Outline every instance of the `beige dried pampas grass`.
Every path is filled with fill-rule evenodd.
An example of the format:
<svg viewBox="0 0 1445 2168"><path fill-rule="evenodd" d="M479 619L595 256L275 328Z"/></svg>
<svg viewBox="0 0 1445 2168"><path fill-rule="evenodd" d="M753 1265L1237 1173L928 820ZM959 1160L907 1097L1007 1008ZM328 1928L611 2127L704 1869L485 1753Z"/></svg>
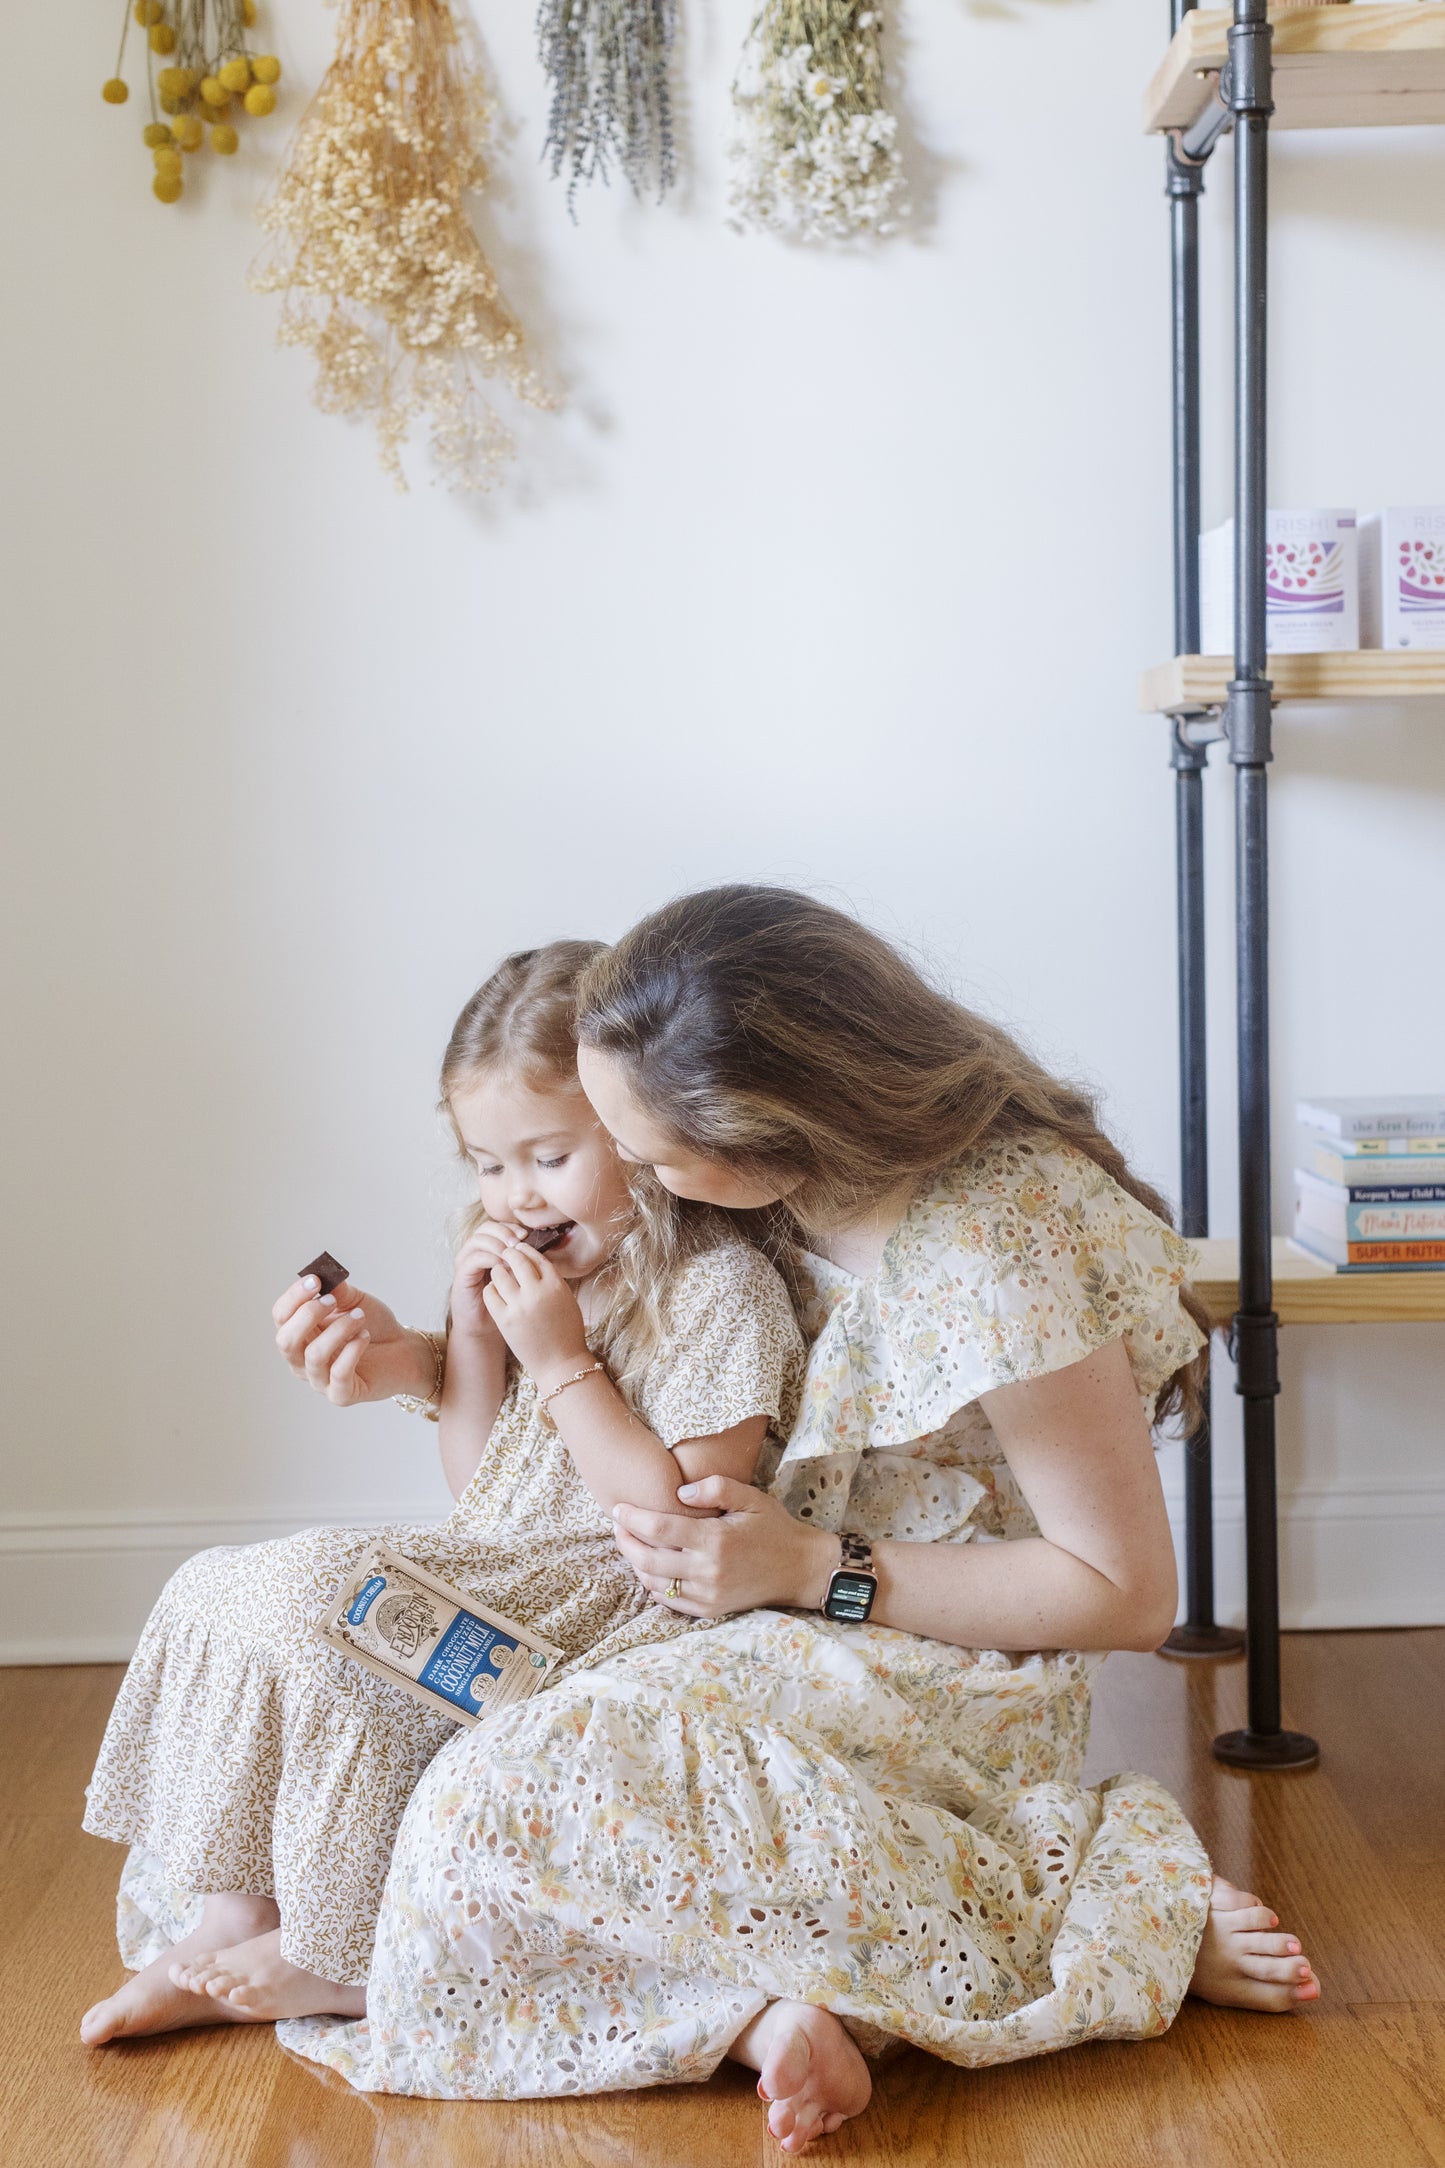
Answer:
<svg viewBox="0 0 1445 2168"><path fill-rule="evenodd" d="M260 222L276 239L250 277L253 290L283 295L280 341L310 348L317 361L316 401L326 412L369 417L376 426L383 466L405 490L401 450L416 422L425 426L440 473L459 489L488 488L513 454L512 435L482 392L483 379L501 379L518 399L539 408L553 403L528 358L523 334L467 217L466 198L485 187L493 106L446 0L343 0L337 55L303 119Z"/></svg>

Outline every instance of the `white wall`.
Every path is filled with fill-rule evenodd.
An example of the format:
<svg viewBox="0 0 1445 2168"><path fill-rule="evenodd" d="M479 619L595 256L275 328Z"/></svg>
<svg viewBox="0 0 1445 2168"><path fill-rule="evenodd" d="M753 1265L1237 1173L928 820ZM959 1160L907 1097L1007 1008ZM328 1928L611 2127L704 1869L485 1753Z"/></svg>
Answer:
<svg viewBox="0 0 1445 2168"><path fill-rule="evenodd" d="M305 358L272 350L275 304L246 293L252 210L283 136L277 123L172 211L149 200L137 110L101 106L110 32L91 10L26 10L10 26L13 79L77 86L59 129L50 98L15 98L5 138L7 872L15 886L9 945L3 1519L6 1654L44 1659L123 1654L165 1570L201 1543L444 1505L431 1430L388 1408L340 1416L292 1385L269 1346L268 1305L297 1263L325 1243L417 1320L439 1314L452 1177L431 1108L436 1062L456 1006L502 950L565 932L610 935L678 887L738 876L817 884L913 941L1059 1066L1095 1079L1140 1165L1175 1185L1171 788L1162 724L1134 715L1135 672L1167 651L1167 259L1160 148L1137 135L1138 92L1158 57L1157 14L1122 1L905 8L900 28L919 219L913 236L849 259L734 236L722 222L725 89L751 0L686 11L689 182L665 210L590 195L575 228L536 162L545 102L526 10L488 10L483 26L513 132L482 227L570 412L528 426L516 482L492 504L390 492L366 436L312 410ZM1274 780L1279 1222L1285 1225L1290 1103L1298 1089L1440 1088L1445 711L1285 713ZM1445 138L1415 133L1279 143L1273 485L1275 502L1445 501L1435 362L1445 324ZM1442 1328L1292 1333L1281 1409L1287 1616L1301 1624L1440 1618ZM1231 1224L1228 777L1211 775L1217 1228ZM286 126L324 62L335 19L313 0L267 17L287 65ZM1224 453L1227 149L1208 197L1215 451ZM1220 1376L1222 1574L1227 1609L1239 1595L1235 1404Z"/></svg>

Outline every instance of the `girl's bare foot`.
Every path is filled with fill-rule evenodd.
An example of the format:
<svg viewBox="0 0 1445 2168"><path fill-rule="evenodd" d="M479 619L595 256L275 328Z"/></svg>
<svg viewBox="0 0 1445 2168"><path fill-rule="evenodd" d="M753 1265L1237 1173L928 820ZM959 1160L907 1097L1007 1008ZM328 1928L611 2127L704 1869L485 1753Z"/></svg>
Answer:
<svg viewBox="0 0 1445 2168"><path fill-rule="evenodd" d="M317 2015L366 2016L366 1986L339 1986L286 1961L280 1953L280 1931L279 1926L232 1947L195 1953L171 1965L171 1979L177 1989L210 2000L212 2006L241 2021L266 2022Z"/></svg>
<svg viewBox="0 0 1445 2168"><path fill-rule="evenodd" d="M273 1899L221 1894L208 1898L199 1928L135 1975L115 1994L95 2004L81 2019L80 2036L84 2044L93 2045L170 2030L232 2021L239 2014L178 1986L171 1976L172 1967L215 1947L218 1940L233 1940L265 1930L279 1917Z"/></svg>
<svg viewBox="0 0 1445 2168"><path fill-rule="evenodd" d="M1269 2012L1286 2012L1319 1998L1320 1986L1295 1937L1278 1931L1278 1917L1254 1896L1215 1875L1211 1897L1211 1907L1189 1992L1212 2003Z"/></svg>
<svg viewBox="0 0 1445 2168"><path fill-rule="evenodd" d="M772 2003L740 2036L729 2051L731 2057L759 2071L758 2093L769 2104L768 2129L786 2153L802 2153L814 2138L832 2133L846 2120L861 2113L871 2098L871 2080L864 2057L837 2018L822 2008L789 2000Z"/></svg>

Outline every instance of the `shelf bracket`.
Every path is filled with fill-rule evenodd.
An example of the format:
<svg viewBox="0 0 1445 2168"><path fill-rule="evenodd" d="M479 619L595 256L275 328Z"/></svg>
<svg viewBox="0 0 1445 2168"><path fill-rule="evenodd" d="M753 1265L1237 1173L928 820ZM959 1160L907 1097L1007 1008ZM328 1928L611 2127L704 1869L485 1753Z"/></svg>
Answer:
<svg viewBox="0 0 1445 2168"><path fill-rule="evenodd" d="M1211 91L1209 101L1189 127L1170 131L1168 140L1175 158L1182 169L1195 171L1200 177L1198 187L1193 193L1202 192L1202 169L1223 136L1233 130L1235 114L1229 95L1230 72L1228 62L1223 69L1210 75ZM1170 193L1185 193L1183 189L1176 191L1171 186Z"/></svg>

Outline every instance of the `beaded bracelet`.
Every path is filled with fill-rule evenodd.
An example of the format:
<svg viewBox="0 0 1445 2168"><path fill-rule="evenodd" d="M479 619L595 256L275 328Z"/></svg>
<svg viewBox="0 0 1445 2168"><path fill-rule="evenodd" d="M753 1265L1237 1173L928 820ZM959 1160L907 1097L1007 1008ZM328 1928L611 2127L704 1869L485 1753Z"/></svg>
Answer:
<svg viewBox="0 0 1445 2168"><path fill-rule="evenodd" d="M605 1365L600 1361L595 1361L589 1366L574 1373L549 1391L538 1403L539 1412L546 1409L549 1403L570 1387L592 1375L604 1371Z"/></svg>
<svg viewBox="0 0 1445 2168"><path fill-rule="evenodd" d="M431 1392L425 1397L403 1394L392 1396L396 1404L406 1412L416 1413L431 1421L438 1421L445 1376L447 1342L444 1334L424 1333L420 1336L427 1341L433 1351L435 1370Z"/></svg>

